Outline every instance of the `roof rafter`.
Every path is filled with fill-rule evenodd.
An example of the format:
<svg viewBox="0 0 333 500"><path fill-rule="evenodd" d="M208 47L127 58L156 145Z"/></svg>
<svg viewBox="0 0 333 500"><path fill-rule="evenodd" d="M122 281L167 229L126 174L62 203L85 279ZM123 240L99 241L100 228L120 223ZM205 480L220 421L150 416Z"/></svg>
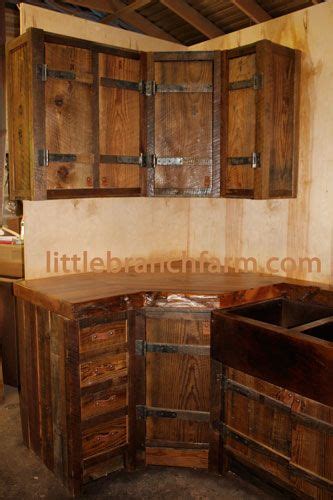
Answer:
<svg viewBox="0 0 333 500"><path fill-rule="evenodd" d="M124 14L118 15L119 18L147 35L178 43L181 43L171 35L164 31L160 28L138 13L132 10L128 11L127 8ZM122 9L128 5L120 0L68 0L68 3L92 9L101 12L113 14L113 13Z"/></svg>
<svg viewBox="0 0 333 500"><path fill-rule="evenodd" d="M256 23L264 22L273 18L254 0L231 0L234 5L247 15L250 19Z"/></svg>
<svg viewBox="0 0 333 500"><path fill-rule="evenodd" d="M151 3L152 0L133 0L131 3L118 10L113 13L108 15L100 21L102 22L100 23L107 24L116 19L119 18L129 12L134 11L141 8L146 6L147 4Z"/></svg>
<svg viewBox="0 0 333 500"><path fill-rule="evenodd" d="M160 4L161 3L199 31L210 39L225 34L222 30L213 23L199 12L183 0L160 0Z"/></svg>

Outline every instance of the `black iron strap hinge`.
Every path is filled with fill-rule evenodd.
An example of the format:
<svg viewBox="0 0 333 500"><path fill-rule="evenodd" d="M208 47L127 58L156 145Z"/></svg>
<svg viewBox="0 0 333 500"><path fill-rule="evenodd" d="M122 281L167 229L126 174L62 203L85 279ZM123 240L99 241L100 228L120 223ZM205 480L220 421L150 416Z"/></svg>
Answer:
<svg viewBox="0 0 333 500"><path fill-rule="evenodd" d="M228 162L233 166L242 166L246 165L250 166L254 169L258 168L260 165L260 153L254 152L253 152L251 156L245 157L230 157L228 158Z"/></svg>
<svg viewBox="0 0 333 500"><path fill-rule="evenodd" d="M136 413L137 419L144 420L148 418L148 417L161 418L177 419L196 422L209 422L210 418L210 413L208 412L187 410L172 409L166 408L151 407L143 405L136 405Z"/></svg>
<svg viewBox="0 0 333 500"><path fill-rule="evenodd" d="M45 82L49 78L53 78L67 80L75 80L76 78L76 73L72 71L53 70L48 68L47 64L38 64L37 67L37 78Z"/></svg>
<svg viewBox="0 0 333 500"><path fill-rule="evenodd" d="M48 149L41 149L43 150L38 150L38 165L41 166L48 166L50 162L56 162L67 163L76 162L77 158L77 155L73 154L50 153L49 153Z"/></svg>
<svg viewBox="0 0 333 500"><path fill-rule="evenodd" d="M181 344L159 343L149 343L142 340L136 340L135 349L136 355L144 356L147 352L154 353L177 354L184 354L196 356L210 356L210 345L197 345Z"/></svg>
<svg viewBox="0 0 333 500"><path fill-rule="evenodd" d="M263 76L260 74L256 74L250 79L237 81L229 83L229 90L234 91L232 90L237 90L249 88L253 88L254 90L258 90L262 88L263 84Z"/></svg>

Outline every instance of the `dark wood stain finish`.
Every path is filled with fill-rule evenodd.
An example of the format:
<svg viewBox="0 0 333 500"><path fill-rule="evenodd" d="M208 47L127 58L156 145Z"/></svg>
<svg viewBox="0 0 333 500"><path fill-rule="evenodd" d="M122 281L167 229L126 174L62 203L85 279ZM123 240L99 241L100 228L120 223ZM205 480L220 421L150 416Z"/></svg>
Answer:
<svg viewBox="0 0 333 500"><path fill-rule="evenodd" d="M299 52L264 40L250 46L222 52L179 52L147 53L123 50L51 34L33 28L9 44L7 50L9 90L9 135L11 183L11 198L16 199L48 199L102 196L154 196L243 197L259 199L296 197L297 191L299 89ZM256 74L261 80L258 90L250 87L229 90L230 83L253 79ZM47 63L47 70L69 72L69 76L49 75L43 82L36 67ZM75 157L58 160L51 157L47 167L40 160L40 151ZM251 161L244 164L235 163L235 157L251 157L254 152L260 155L256 169L251 167Z"/></svg>

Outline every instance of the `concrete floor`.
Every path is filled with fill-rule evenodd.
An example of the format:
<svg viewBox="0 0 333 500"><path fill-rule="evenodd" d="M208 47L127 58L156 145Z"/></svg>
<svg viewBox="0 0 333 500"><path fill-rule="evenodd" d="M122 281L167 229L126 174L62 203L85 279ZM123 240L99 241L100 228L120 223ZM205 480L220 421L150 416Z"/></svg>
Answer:
<svg viewBox="0 0 333 500"><path fill-rule="evenodd" d="M204 472L180 469L152 467L146 470L129 473L122 471L86 485L81 498L108 499L118 499L158 500L195 499L199 500L228 499L247 500L281 498L281 496L269 495L258 488L231 473L225 478L211 476ZM21 499L26 500L43 498L53 500L60 500L70 498L63 486L51 472L23 445L21 437L18 395L16 390L6 387L6 394L5 401L0 407L0 499Z"/></svg>

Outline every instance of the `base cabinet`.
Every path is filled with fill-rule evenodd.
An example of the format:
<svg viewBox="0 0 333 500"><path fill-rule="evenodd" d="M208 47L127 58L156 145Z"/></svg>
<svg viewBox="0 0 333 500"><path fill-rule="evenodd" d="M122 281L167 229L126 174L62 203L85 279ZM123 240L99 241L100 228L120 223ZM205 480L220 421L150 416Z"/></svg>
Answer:
<svg viewBox="0 0 333 500"><path fill-rule="evenodd" d="M80 304L70 319L31 302L24 296L17 299L17 315L19 338L20 402L24 443L62 480L72 494L79 494L83 484L120 468L132 469L149 465L186 467L206 470L218 474L242 468L284 490L302 498L331 499L333 492L333 407L316 401L291 388L292 384L304 385L300 375L310 378L314 372L301 370L285 384L279 384L255 373L247 373L247 362L255 370L288 378L292 368L330 350L331 341L313 337L313 327L319 335L332 337L332 293L315 288L282 284L226 294L189 299L181 295L143 294ZM298 333L287 326L304 321L304 313L310 322L312 338L301 341L312 344L298 358L277 344L278 333L286 328L294 347L299 344L304 325L298 326ZM275 346L268 349L262 337L257 346L248 330L241 330L220 321L243 321L245 313L252 316L246 319L249 325L263 324L264 319L284 324L283 328L270 324L271 332L267 338L275 340ZM331 385L319 393L323 399L331 396ZM276 363L272 365L270 356L274 351ZM305 378L309 390L314 386ZM285 356L285 363L280 361L279 354Z"/></svg>
<svg viewBox="0 0 333 500"><path fill-rule="evenodd" d="M124 465L128 461L130 425L128 413L129 381L128 323L126 313L81 318L77 321L69 320L18 298L18 308L20 368L20 400L23 436L24 441L63 482L72 494L77 494L84 481L96 478Z"/></svg>

